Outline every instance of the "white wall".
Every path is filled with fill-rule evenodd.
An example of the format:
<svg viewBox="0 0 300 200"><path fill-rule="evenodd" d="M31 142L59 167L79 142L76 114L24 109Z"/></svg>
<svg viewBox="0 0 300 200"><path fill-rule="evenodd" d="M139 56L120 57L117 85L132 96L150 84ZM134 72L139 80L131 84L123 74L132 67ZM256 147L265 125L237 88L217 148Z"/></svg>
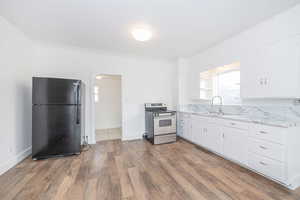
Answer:
<svg viewBox="0 0 300 200"><path fill-rule="evenodd" d="M164 102L171 106L177 105L177 95L176 68L175 63L163 60L159 60L144 58L140 58L133 56L113 55L98 51L89 50L66 46L54 46L41 44L36 50L36 63L35 76L59 77L81 79L86 85L86 133L89 137L91 142L95 142L93 131L94 124L92 104L92 88L94 77L98 74L111 74L122 75L122 130L124 140L141 138L144 131L144 109L143 104L146 102Z"/></svg>
<svg viewBox="0 0 300 200"><path fill-rule="evenodd" d="M180 105L185 104L189 102L189 98L190 96L189 91L190 91L188 86L189 86L190 66L188 60L183 58L179 58L177 62L177 73L178 91L178 104Z"/></svg>
<svg viewBox="0 0 300 200"><path fill-rule="evenodd" d="M32 42L25 37L23 33L7 22L4 18L0 17L0 71L1 69L0 77L1 81L0 88L1 93L0 104L1 115L0 116L1 129L0 138L0 174L7 170L19 161L31 153L31 80L33 69L32 59L33 47Z"/></svg>
<svg viewBox="0 0 300 200"><path fill-rule="evenodd" d="M107 76L107 75L103 77L105 78L99 79L101 80L96 79L95 85L98 89L98 94L96 94L98 97L98 102L95 102L95 125L96 129L121 128L120 127L122 126L121 95L121 76Z"/></svg>
<svg viewBox="0 0 300 200"><path fill-rule="evenodd" d="M219 44L205 51L185 59L185 63L189 63L187 69L183 62L178 62L180 72L186 70L189 72L179 74L179 78L186 81L181 83L181 87L185 88L188 97L192 96L193 88L192 81L199 72L212 68L239 61L241 62L241 68L243 68L243 60L247 59L247 54L256 51L257 47L266 44L271 41L275 41L295 35L300 33L300 4L261 23ZM271 103L291 103L291 101L283 100L267 100L262 103L267 101ZM183 103L190 103L195 102L189 98ZM242 73L241 78L241 82L244 78ZM288 77L283 76L281 81ZM261 103L261 101L257 101L257 103Z"/></svg>
<svg viewBox="0 0 300 200"><path fill-rule="evenodd" d="M141 138L144 131L144 109L143 104L146 102L164 102L171 106L177 105L177 97L176 70L175 63L169 61L135 57L136 56L114 55L98 51L89 50L66 46L48 45L29 40L24 34L0 16L0 50L1 84L0 88L2 92L0 102L2 114L0 116L1 127L0 142L0 174L13 166L31 153L31 82L32 76L58 77L80 79L85 83L86 92L85 103L85 115L86 119L85 128L85 132L89 137L91 142L95 142L93 130L94 124L92 105L92 88L94 77L98 74L115 74L122 75L122 118L123 138L124 140Z"/></svg>

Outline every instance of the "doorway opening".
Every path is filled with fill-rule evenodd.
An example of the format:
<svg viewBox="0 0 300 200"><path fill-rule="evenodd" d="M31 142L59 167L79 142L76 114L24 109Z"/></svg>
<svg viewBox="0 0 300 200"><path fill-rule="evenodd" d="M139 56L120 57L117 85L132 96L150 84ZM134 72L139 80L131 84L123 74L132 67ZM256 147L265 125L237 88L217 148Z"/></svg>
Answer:
<svg viewBox="0 0 300 200"><path fill-rule="evenodd" d="M121 75L114 75L100 74L95 77L94 86L94 99L95 107L94 105L95 113L95 138L96 142L100 142L100 141L120 139L122 138L122 102L121 97L122 91L121 92L122 84L122 79Z"/></svg>

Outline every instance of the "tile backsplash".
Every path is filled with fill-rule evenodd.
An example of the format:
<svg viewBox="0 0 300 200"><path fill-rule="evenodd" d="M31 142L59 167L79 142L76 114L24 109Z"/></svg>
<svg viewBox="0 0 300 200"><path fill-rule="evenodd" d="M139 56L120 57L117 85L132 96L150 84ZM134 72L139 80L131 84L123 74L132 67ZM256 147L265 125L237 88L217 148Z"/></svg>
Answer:
<svg viewBox="0 0 300 200"><path fill-rule="evenodd" d="M255 120L271 120L275 122L289 122L297 124L300 124L300 106L292 106L262 105L257 106L255 105L216 105L212 106L208 104L189 104L185 105L179 105L177 109L179 111L188 111L200 113L206 114L204 113L218 112L220 108L225 115L234 115L246 117Z"/></svg>

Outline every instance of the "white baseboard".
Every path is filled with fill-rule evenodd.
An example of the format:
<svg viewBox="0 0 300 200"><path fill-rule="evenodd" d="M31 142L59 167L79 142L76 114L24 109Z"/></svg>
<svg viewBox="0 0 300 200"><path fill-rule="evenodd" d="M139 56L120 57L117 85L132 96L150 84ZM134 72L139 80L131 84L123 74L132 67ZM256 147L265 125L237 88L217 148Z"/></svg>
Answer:
<svg viewBox="0 0 300 200"><path fill-rule="evenodd" d="M21 152L8 160L5 163L1 164L0 165L0 175L4 173L26 158L30 155L31 155L32 151L32 147L30 145L30 147Z"/></svg>
<svg viewBox="0 0 300 200"><path fill-rule="evenodd" d="M111 129L115 129L119 128L117 129L121 128L122 130L122 126L120 125L116 125L116 126L102 127L98 128L100 127L96 127L95 130L100 130Z"/></svg>
<svg viewBox="0 0 300 200"><path fill-rule="evenodd" d="M300 176L295 176L297 177L294 177L290 183L291 183L288 187L290 188L288 189L294 190L298 188L299 186L300 188Z"/></svg>
<svg viewBox="0 0 300 200"><path fill-rule="evenodd" d="M142 139L142 136L133 136L129 137L122 137L122 141L127 141L134 140L138 140Z"/></svg>

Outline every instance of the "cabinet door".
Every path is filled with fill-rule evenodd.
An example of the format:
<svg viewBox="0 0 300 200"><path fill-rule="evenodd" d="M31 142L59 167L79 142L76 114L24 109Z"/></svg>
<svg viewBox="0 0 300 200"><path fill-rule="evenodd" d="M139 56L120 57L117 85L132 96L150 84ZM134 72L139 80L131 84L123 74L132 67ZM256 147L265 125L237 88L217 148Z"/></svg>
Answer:
<svg viewBox="0 0 300 200"><path fill-rule="evenodd" d="M270 42L266 44L262 44L253 51L246 53L245 54L241 61L241 94L242 98L300 98L300 83L299 79L300 69L300 35L296 36L292 36L288 38L283 38L282 40Z"/></svg>
<svg viewBox="0 0 300 200"><path fill-rule="evenodd" d="M246 52L244 57L241 61L241 76L240 80L241 84L241 97L244 98L258 98L264 96L265 91L266 89L263 85L263 79L265 76L264 57L264 53L262 49L257 47L253 52Z"/></svg>
<svg viewBox="0 0 300 200"><path fill-rule="evenodd" d="M247 163L247 145L248 147L247 140L247 131L233 128L222 127L223 137L223 152L224 156L228 158L239 162L245 164Z"/></svg>
<svg viewBox="0 0 300 200"><path fill-rule="evenodd" d="M220 129L220 126L216 124L208 123L204 126L206 126L204 133L205 141L207 148L218 153L222 153L222 133Z"/></svg>
<svg viewBox="0 0 300 200"><path fill-rule="evenodd" d="M183 137L188 140L191 141L192 141L191 126L191 119L189 115L185 116L184 115L183 122Z"/></svg>
<svg viewBox="0 0 300 200"><path fill-rule="evenodd" d="M183 132L184 124L183 115L182 113L178 113L177 116L177 135L181 137L183 137Z"/></svg>
<svg viewBox="0 0 300 200"><path fill-rule="evenodd" d="M192 141L197 144L201 146L204 146L205 144L205 138L203 137L203 133L205 122L205 120L198 116L194 115L192 117Z"/></svg>
<svg viewBox="0 0 300 200"><path fill-rule="evenodd" d="M191 135L190 132L190 128L191 130L190 125L191 127L190 118L190 114L183 113L179 113L178 115L177 122L177 133L179 136L184 138L190 140Z"/></svg>
<svg viewBox="0 0 300 200"><path fill-rule="evenodd" d="M266 46L264 54L265 59L266 83L266 90L265 97L276 98L296 98L300 96L299 88L300 62L300 36L296 37L293 37L276 42L273 43Z"/></svg>

